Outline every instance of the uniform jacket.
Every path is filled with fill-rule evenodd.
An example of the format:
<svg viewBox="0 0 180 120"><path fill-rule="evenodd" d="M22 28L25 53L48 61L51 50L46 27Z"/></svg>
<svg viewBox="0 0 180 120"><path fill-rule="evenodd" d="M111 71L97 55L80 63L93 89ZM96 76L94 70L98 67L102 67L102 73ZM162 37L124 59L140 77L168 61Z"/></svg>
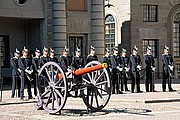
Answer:
<svg viewBox="0 0 180 120"><path fill-rule="evenodd" d="M173 59L171 54L162 54L163 70L168 71L168 65L174 66L174 64Z"/></svg>
<svg viewBox="0 0 180 120"><path fill-rule="evenodd" d="M48 57L42 56L40 58L40 66L42 67L45 63L49 62L50 58L51 57L46 56Z"/></svg>
<svg viewBox="0 0 180 120"><path fill-rule="evenodd" d="M71 60L69 56L66 57L66 56L61 55L60 57L60 61L59 62L62 67L65 72L71 64Z"/></svg>
<svg viewBox="0 0 180 120"><path fill-rule="evenodd" d="M122 63L121 59L119 55L115 56L116 55L111 55L110 62L111 60L111 65L112 69L116 69L118 67L116 66L122 67Z"/></svg>
<svg viewBox="0 0 180 120"><path fill-rule="evenodd" d="M122 65L121 65L123 68L131 66L129 64L129 59L126 55L125 57L121 56Z"/></svg>
<svg viewBox="0 0 180 120"><path fill-rule="evenodd" d="M18 59L14 58L11 58L10 63L11 63L12 71L12 75L17 75L18 73Z"/></svg>
<svg viewBox="0 0 180 120"><path fill-rule="evenodd" d="M130 58L130 65L131 71L137 71L137 66L140 65L141 65L141 59L139 55L131 55Z"/></svg>
<svg viewBox="0 0 180 120"><path fill-rule="evenodd" d="M105 63L109 64L108 65L108 68L111 67L111 57L109 56L103 56L102 62Z"/></svg>
<svg viewBox="0 0 180 120"><path fill-rule="evenodd" d="M37 72L41 67L41 60L39 56L39 58L37 57L33 57L32 64L33 64L33 68L34 72Z"/></svg>
<svg viewBox="0 0 180 120"><path fill-rule="evenodd" d="M88 55L86 59L86 63L88 63L92 61L98 61L98 57L96 55L92 56L93 55Z"/></svg>
<svg viewBox="0 0 180 120"><path fill-rule="evenodd" d="M146 54L144 55L145 69L151 70L152 69L151 66L155 67L154 63L155 65L154 57L151 55Z"/></svg>
<svg viewBox="0 0 180 120"><path fill-rule="evenodd" d="M58 59L55 57L51 58L50 56L49 61L51 61L57 63L58 63Z"/></svg>
<svg viewBox="0 0 180 120"><path fill-rule="evenodd" d="M82 56L78 57L79 56L75 56L72 58L72 62L71 66L76 69L83 68L84 66L84 60Z"/></svg>

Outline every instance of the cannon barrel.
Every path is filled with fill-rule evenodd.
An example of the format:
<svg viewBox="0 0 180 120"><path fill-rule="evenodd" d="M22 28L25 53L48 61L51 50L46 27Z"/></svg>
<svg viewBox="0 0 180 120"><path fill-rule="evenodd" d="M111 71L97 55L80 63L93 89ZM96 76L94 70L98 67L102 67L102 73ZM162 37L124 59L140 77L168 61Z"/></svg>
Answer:
<svg viewBox="0 0 180 120"><path fill-rule="evenodd" d="M108 67L107 63L103 63L98 65L97 65L86 68L76 70L72 73L74 73L75 77L78 76L88 73L98 70L103 69ZM58 74L58 79L61 79L62 78L62 74Z"/></svg>
<svg viewBox="0 0 180 120"><path fill-rule="evenodd" d="M88 73L98 70L103 69L108 67L107 63L104 63L97 65L86 68L75 70L74 73L75 76L78 76Z"/></svg>

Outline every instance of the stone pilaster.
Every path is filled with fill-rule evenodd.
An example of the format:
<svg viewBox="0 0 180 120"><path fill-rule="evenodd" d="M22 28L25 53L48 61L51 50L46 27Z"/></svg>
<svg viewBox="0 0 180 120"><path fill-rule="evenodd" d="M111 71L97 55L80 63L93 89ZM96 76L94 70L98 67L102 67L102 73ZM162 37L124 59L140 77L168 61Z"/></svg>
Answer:
<svg viewBox="0 0 180 120"><path fill-rule="evenodd" d="M53 27L53 44L54 50L55 50L57 54L55 55L59 55L62 50L63 47L67 45L67 29L66 31L67 25L67 17L66 10L67 12L66 7L66 0L53 0Z"/></svg>
<svg viewBox="0 0 180 120"><path fill-rule="evenodd" d="M102 56L104 53L105 42L104 37L105 28L103 27L105 26L104 21L104 0L92 0L91 3L91 39L92 39L91 43L96 49L96 53L98 56L100 61L102 58Z"/></svg>

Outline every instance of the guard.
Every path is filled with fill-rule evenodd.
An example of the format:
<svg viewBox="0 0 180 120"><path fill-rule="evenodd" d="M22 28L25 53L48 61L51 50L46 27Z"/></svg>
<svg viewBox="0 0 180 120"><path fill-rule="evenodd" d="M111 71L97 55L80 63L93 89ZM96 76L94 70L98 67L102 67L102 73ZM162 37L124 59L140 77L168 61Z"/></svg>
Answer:
<svg viewBox="0 0 180 120"><path fill-rule="evenodd" d="M44 47L43 50L43 54L40 58L40 66L42 67L45 63L49 62L50 59L48 55L48 48Z"/></svg>
<svg viewBox="0 0 180 120"><path fill-rule="evenodd" d="M34 95L37 96L37 91L36 87L38 78L38 74L41 67L40 66L41 63L40 56L41 55L40 50L39 51L36 47L35 53L35 57L32 58L33 69L33 73L34 87Z"/></svg>
<svg viewBox="0 0 180 120"><path fill-rule="evenodd" d="M111 55L110 61L111 59L112 74L112 94L115 94L115 90L116 90L116 94L122 94L122 90L121 92L119 88L120 76L120 72L122 71L121 64L122 66L122 62L119 55L118 54L118 49L119 48L115 47L113 49L113 55Z"/></svg>
<svg viewBox="0 0 180 120"><path fill-rule="evenodd" d="M29 56L28 55L28 48L27 50L24 46L24 49L22 51L22 57L19 58L18 63L19 67L21 71L21 84L20 95L20 99L23 100L24 100L24 90L25 84L27 84L28 98L29 99L33 99L31 91L31 84L32 78L29 76L32 74L33 70L32 62Z"/></svg>
<svg viewBox="0 0 180 120"><path fill-rule="evenodd" d="M68 48L66 48L66 45L62 52L62 55L60 57L60 62L59 60L61 67L62 65L63 70L66 71L70 70L69 67L70 69L71 61L70 56L68 56Z"/></svg>
<svg viewBox="0 0 180 120"><path fill-rule="evenodd" d="M145 68L145 75L146 81L145 85L146 89L146 92L156 92L154 89L154 81L155 75L154 77L155 73L155 63L154 58L151 51L151 47L149 45L147 48L147 52L144 56Z"/></svg>
<svg viewBox="0 0 180 120"><path fill-rule="evenodd" d="M58 60L55 56L55 52L51 47L50 50L50 60L48 60L56 63L58 63Z"/></svg>
<svg viewBox="0 0 180 120"><path fill-rule="evenodd" d="M142 70L141 59L139 55L138 54L138 49L135 45L132 50L132 53L130 57L130 64L131 78L132 82L131 87L131 91L132 93L137 92L137 93L142 92L140 89L140 71Z"/></svg>
<svg viewBox="0 0 180 120"><path fill-rule="evenodd" d="M84 60L82 56L81 55L81 50L77 47L75 51L75 55L72 59L72 62L71 66L72 66L74 70L81 69L84 67ZM79 76L75 76L75 80L74 78L75 81L74 81L76 85L80 86L82 83L82 76L81 75ZM79 95L78 94L78 90L75 91L75 96Z"/></svg>
<svg viewBox="0 0 180 120"><path fill-rule="evenodd" d="M18 89L18 97L20 97L20 73L21 75L20 70L18 65L18 61L20 54L19 50L16 48L16 50L14 52L14 58L13 55L10 61L12 68L12 94L11 98L14 98L15 94L15 90L17 86Z"/></svg>
<svg viewBox="0 0 180 120"><path fill-rule="evenodd" d="M98 61L98 58L95 54L95 47L91 46L90 49L90 53L87 57L86 60L86 64L92 61Z"/></svg>
<svg viewBox="0 0 180 120"><path fill-rule="evenodd" d="M171 76L173 72L174 68L174 64L173 59L171 54L169 54L169 46L168 48L165 44L164 51L164 53L162 55L163 69L163 79L162 84L163 92L167 91L166 90L166 80L168 80L168 87L170 92L172 91L176 91L172 89L171 84Z"/></svg>
<svg viewBox="0 0 180 120"><path fill-rule="evenodd" d="M129 57L127 55L127 50L123 48L122 47L122 52L121 57L123 72L122 70L121 84L121 91L125 91L123 90L128 91L129 91L127 85L127 81L129 77L130 66L129 61Z"/></svg>
<svg viewBox="0 0 180 120"><path fill-rule="evenodd" d="M105 55L103 57L102 61L103 63L107 63L108 67L106 68L110 76L111 61L110 52L110 51L107 47L105 50Z"/></svg>

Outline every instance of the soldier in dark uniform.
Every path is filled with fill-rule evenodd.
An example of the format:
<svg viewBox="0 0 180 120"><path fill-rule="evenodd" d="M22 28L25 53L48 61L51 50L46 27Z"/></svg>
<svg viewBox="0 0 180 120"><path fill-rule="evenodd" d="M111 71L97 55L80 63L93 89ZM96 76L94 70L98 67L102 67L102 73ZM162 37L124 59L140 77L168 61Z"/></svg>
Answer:
<svg viewBox="0 0 180 120"><path fill-rule="evenodd" d="M107 63L108 65L107 70L110 76L110 72L111 62L110 51L107 47L105 50L105 55L103 57L102 61L103 63Z"/></svg>
<svg viewBox="0 0 180 120"><path fill-rule="evenodd" d="M42 67L45 63L49 62L50 59L48 55L48 48L44 47L43 52L43 54L40 58L40 66Z"/></svg>
<svg viewBox="0 0 180 120"><path fill-rule="evenodd" d="M165 44L164 50L164 54L162 54L163 69L163 79L162 84L163 92L165 92L166 88L166 80L168 80L168 85L169 91L176 91L172 89L171 84L171 76L170 75L174 69L174 64L173 59L171 54L169 54L169 49Z"/></svg>
<svg viewBox="0 0 180 120"><path fill-rule="evenodd" d="M119 88L120 77L120 73L122 70L121 66L122 62L119 55L118 54L118 49L119 48L115 47L113 49L113 55L111 55L110 61L111 59L112 74L112 94L115 94L115 89L117 94L122 94L122 90L121 92Z"/></svg>
<svg viewBox="0 0 180 120"><path fill-rule="evenodd" d="M40 50L39 51L36 47L35 53L35 57L32 58L33 69L33 73L34 87L34 95L37 96L36 84L37 84L38 77L38 73L40 69L40 62L41 64L40 55L41 55Z"/></svg>
<svg viewBox="0 0 180 120"><path fill-rule="evenodd" d="M22 57L19 58L18 63L19 67L21 71L21 84L20 95L20 99L23 100L24 98L24 89L26 83L27 85L28 95L28 99L34 99L32 98L31 87L31 83L32 79L30 77L31 73L32 75L33 69L32 62L29 56L28 55L28 49L25 48L25 46L23 50L22 51L22 55L23 53Z"/></svg>
<svg viewBox="0 0 180 120"><path fill-rule="evenodd" d="M131 91L132 93L137 92L137 93L142 92L140 89L140 74L139 72L142 68L141 63L141 59L139 55L138 54L138 48L135 46L132 51L132 55L130 57L130 63L131 77L132 82L131 87ZM135 88L136 86L136 90Z"/></svg>
<svg viewBox="0 0 180 120"><path fill-rule="evenodd" d="M126 49L122 48L122 52L121 56L122 66L123 68L121 80L121 91L124 91L125 88L125 91L129 91L127 85L127 80L129 76L128 74L130 69L129 62L129 58L127 57L127 53Z"/></svg>
<svg viewBox="0 0 180 120"><path fill-rule="evenodd" d="M81 69L84 67L84 60L82 56L81 55L81 50L78 48L76 48L75 52L75 56L72 58L72 62L71 66L72 66L74 70ZM75 76L75 81L74 81L76 85L81 85L82 83L82 76ZM75 96L79 95L78 94L78 90L75 91Z"/></svg>
<svg viewBox="0 0 180 120"><path fill-rule="evenodd" d="M148 91L153 92L155 92L154 87L153 72L155 72L155 62L151 52L151 47L148 46L147 48L147 52L144 56L145 68L146 75L145 73L146 77L145 75L146 79L146 83L145 85L146 89L146 92L150 92Z"/></svg>
<svg viewBox="0 0 180 120"><path fill-rule="evenodd" d="M16 50L14 52L14 58L13 55L10 61L12 68L12 94L11 98L14 98L15 94L16 84L17 82L18 93L18 97L20 97L20 72L18 64L19 55L20 53L17 49L16 47Z"/></svg>
<svg viewBox="0 0 180 120"><path fill-rule="evenodd" d="M71 64L71 59L69 55L68 57L68 48L67 50L66 45L62 52L62 55L60 57L60 61L59 62L62 67L64 71L66 71L71 70L69 69Z"/></svg>
<svg viewBox="0 0 180 120"><path fill-rule="evenodd" d="M50 60L48 60L54 62L58 63L58 60L55 56L55 52L51 47L50 50Z"/></svg>
<svg viewBox="0 0 180 120"><path fill-rule="evenodd" d="M92 45L90 48L90 53L87 57L86 60L86 64L92 61L98 61L98 58L95 54L95 49Z"/></svg>

